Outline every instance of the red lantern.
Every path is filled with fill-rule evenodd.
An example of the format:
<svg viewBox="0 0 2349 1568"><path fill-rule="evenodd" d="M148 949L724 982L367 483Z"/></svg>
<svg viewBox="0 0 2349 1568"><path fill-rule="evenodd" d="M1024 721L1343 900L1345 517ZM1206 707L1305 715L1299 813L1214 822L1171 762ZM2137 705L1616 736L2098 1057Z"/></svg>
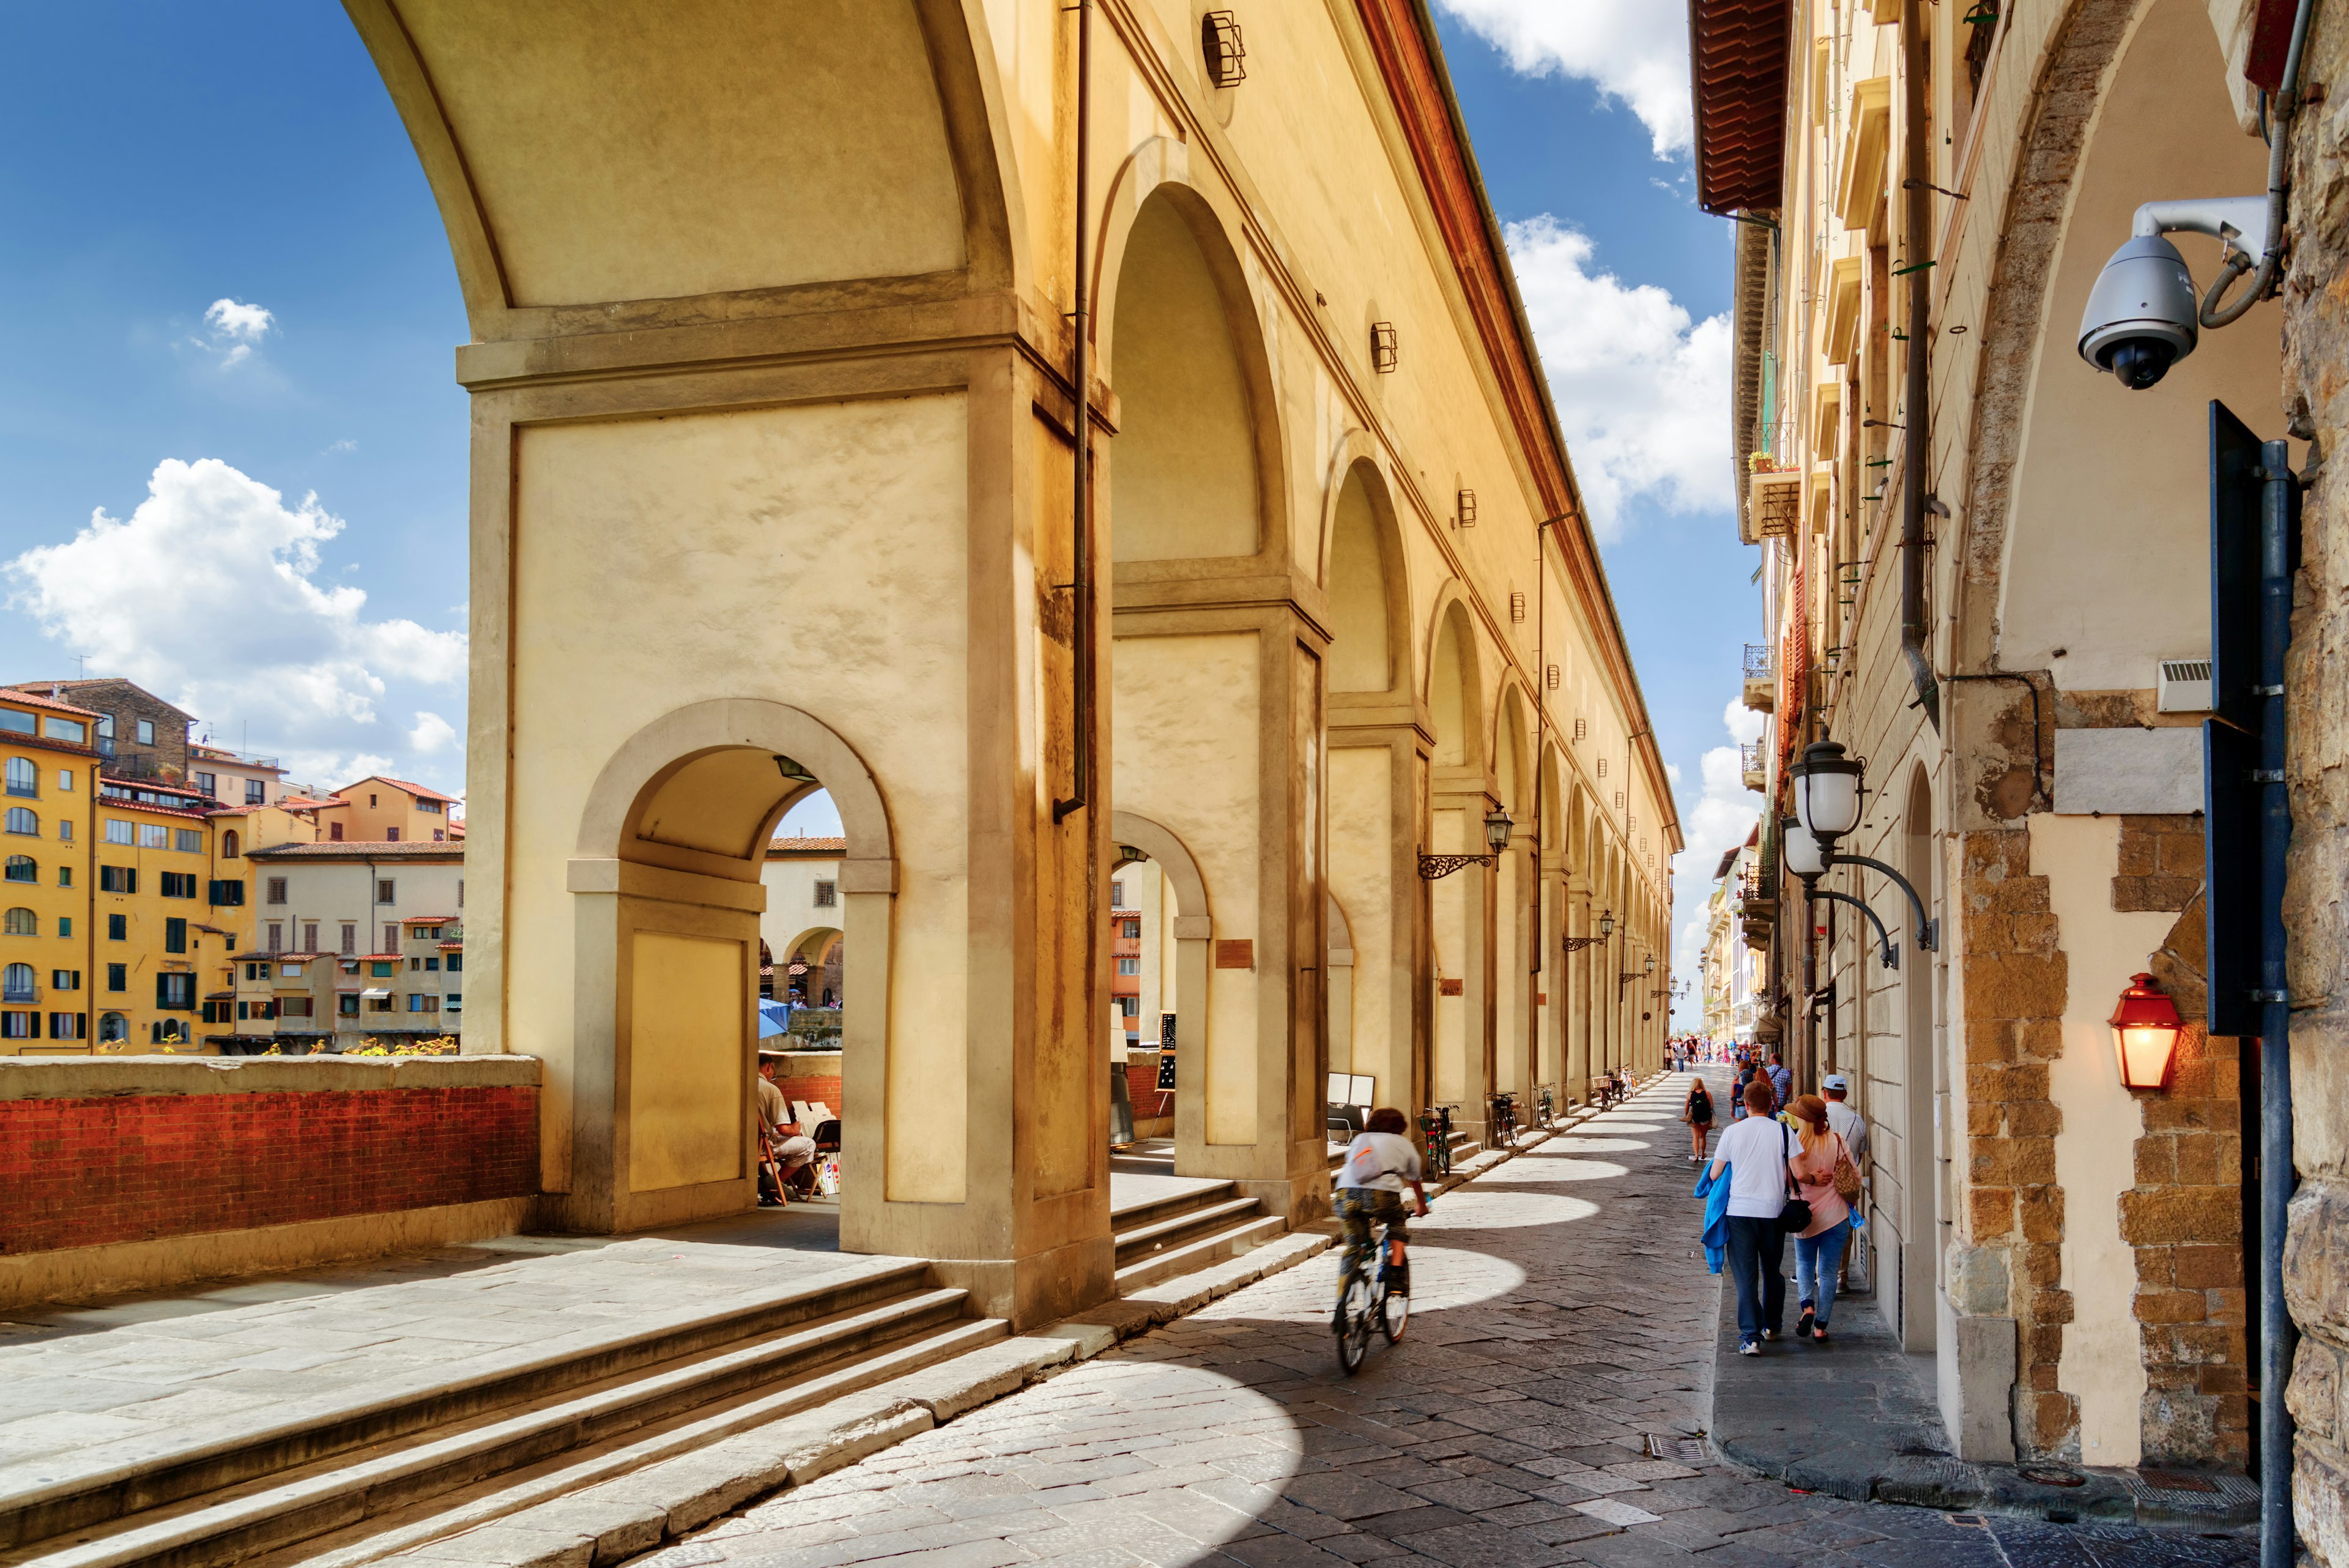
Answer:
<svg viewBox="0 0 2349 1568"><path fill-rule="evenodd" d="M2126 1088L2157 1090L2167 1086L2181 1022L2173 1000L2155 988L2152 975L2139 972L2122 994L2110 1021L2121 1081Z"/></svg>

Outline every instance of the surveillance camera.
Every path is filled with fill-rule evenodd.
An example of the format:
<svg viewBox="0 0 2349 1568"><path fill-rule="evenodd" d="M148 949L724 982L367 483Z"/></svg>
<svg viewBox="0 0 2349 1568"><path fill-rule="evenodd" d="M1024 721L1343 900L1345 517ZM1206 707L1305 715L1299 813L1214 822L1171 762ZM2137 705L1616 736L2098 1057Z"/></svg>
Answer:
<svg viewBox="0 0 2349 1568"><path fill-rule="evenodd" d="M2127 388L2142 390L2158 383L2174 362L2191 353L2197 345L2199 308L2193 277L2178 250L2161 235L2171 231L2209 234L2235 250L2248 234L2265 244L2269 205L2263 196L2145 203L2134 214L2131 237L2113 254L2092 288L2081 326L2077 352L2094 368L2112 372Z"/></svg>

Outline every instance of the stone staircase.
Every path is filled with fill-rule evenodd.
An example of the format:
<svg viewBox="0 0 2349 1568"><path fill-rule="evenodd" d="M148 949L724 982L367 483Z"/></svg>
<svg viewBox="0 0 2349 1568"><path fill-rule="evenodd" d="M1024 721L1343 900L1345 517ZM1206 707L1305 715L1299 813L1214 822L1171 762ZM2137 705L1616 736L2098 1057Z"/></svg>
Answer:
<svg viewBox="0 0 2349 1568"><path fill-rule="evenodd" d="M1206 1183L1195 1190L1133 1203L1112 1213L1116 1251L1115 1286L1121 1296L1238 1256L1285 1233L1281 1219L1265 1213L1259 1200L1240 1194L1234 1181Z"/></svg>

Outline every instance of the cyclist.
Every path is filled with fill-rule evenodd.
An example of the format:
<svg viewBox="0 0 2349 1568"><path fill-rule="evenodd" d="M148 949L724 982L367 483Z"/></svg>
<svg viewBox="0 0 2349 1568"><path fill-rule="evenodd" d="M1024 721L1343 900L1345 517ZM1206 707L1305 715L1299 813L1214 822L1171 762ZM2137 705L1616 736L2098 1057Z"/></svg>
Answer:
<svg viewBox="0 0 2349 1568"><path fill-rule="evenodd" d="M1346 1249L1339 1275L1339 1298L1333 1313L1333 1331L1345 1332L1345 1283L1355 1266L1368 1272L1373 1252L1373 1223L1386 1224L1399 1240L1407 1233L1406 1212L1401 1198L1407 1183L1413 1196L1419 1216L1429 1212L1422 1179L1422 1159L1406 1135L1409 1124L1403 1112L1394 1107L1373 1108L1362 1131L1349 1143L1334 1198L1334 1210L1345 1228Z"/></svg>

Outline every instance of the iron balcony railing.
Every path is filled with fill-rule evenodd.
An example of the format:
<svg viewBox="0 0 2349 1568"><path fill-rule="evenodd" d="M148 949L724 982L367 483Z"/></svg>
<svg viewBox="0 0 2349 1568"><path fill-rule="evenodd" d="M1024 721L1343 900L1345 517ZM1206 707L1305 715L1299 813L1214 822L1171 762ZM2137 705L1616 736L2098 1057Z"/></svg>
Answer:
<svg viewBox="0 0 2349 1568"><path fill-rule="evenodd" d="M1744 644L1744 677L1749 680L1767 680L1772 675L1772 649L1768 644Z"/></svg>

